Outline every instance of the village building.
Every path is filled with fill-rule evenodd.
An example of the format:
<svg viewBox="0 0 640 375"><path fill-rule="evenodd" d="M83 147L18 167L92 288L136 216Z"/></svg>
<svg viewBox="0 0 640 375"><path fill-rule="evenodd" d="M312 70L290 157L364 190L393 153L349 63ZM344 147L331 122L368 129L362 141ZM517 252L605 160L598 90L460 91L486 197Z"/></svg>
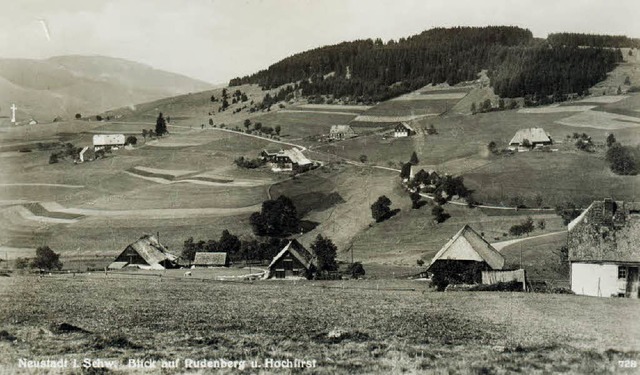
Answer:
<svg viewBox="0 0 640 375"><path fill-rule="evenodd" d="M357 136L357 135L351 126L347 125L332 125L330 129L330 133L329 138L333 140L342 140L352 138Z"/></svg>
<svg viewBox="0 0 640 375"><path fill-rule="evenodd" d="M509 150L517 150L524 151L530 148L542 147L543 146L550 145L553 143L552 139L549 134L550 133L545 132L543 128L536 128L519 129L509 143Z"/></svg>
<svg viewBox="0 0 640 375"><path fill-rule="evenodd" d="M408 137L416 134L416 132L412 126L411 126L406 122L399 122L394 128L394 133L393 135L395 138Z"/></svg>
<svg viewBox="0 0 640 375"><path fill-rule="evenodd" d="M196 267L228 267L229 265L228 257L226 252L196 252L194 260L192 265Z"/></svg>
<svg viewBox="0 0 640 375"><path fill-rule="evenodd" d="M493 270L503 270L505 262L504 257L490 244L481 236L468 225L465 225L443 246L433 258L427 269L428 272L433 273L440 272L445 270L455 283L461 283L465 284L478 283L482 282L482 271Z"/></svg>
<svg viewBox="0 0 640 375"><path fill-rule="evenodd" d="M571 289L575 294L603 297L616 297L639 298L640 240L640 204L627 202L605 199L601 201L595 201L579 216L568 224L568 232L567 243L570 268Z"/></svg>
<svg viewBox="0 0 640 375"><path fill-rule="evenodd" d="M291 148L293 149L275 151L263 150L260 156L271 165L272 170L277 172L282 171L304 172L310 169L314 166L314 163L310 160L297 148Z"/></svg>
<svg viewBox="0 0 640 375"><path fill-rule="evenodd" d="M317 268L316 260L314 256L296 240L293 239L274 257L268 268L267 278L286 279L299 279L304 278L308 279L312 278Z"/></svg>
<svg viewBox="0 0 640 375"><path fill-rule="evenodd" d="M93 136L93 145L95 150L97 151L104 148L109 147L116 149L125 145L125 138L124 134L97 134Z"/></svg>
<svg viewBox="0 0 640 375"><path fill-rule="evenodd" d="M117 256L114 262L109 265L108 269L121 269L127 267L134 267L147 270L160 270L164 269L177 268L177 257L169 253L165 246L159 243L158 239L152 235L143 235L140 239L126 247L124 251Z"/></svg>

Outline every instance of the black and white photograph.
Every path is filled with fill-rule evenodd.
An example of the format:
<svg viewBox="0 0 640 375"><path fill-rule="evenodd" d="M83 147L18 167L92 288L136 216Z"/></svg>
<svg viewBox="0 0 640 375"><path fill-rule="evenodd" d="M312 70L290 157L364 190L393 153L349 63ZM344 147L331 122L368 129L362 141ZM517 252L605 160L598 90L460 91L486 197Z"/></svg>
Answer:
<svg viewBox="0 0 640 375"><path fill-rule="evenodd" d="M640 374L640 3L636 0L482 0L0 0L0 374Z"/></svg>

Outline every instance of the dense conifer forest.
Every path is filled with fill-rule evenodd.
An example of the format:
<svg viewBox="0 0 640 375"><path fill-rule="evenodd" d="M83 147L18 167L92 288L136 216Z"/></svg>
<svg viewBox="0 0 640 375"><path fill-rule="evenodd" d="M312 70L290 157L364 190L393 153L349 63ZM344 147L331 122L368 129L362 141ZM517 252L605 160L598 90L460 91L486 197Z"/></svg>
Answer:
<svg viewBox="0 0 640 375"><path fill-rule="evenodd" d="M448 83L452 85L464 81L475 80L481 70L486 69L496 93L502 97L550 98L555 101L563 100L568 94L580 94L604 78L623 58L617 47L630 45L638 41L624 37L577 34L551 34L549 40L536 39L529 30L506 26L436 28L398 41L360 40L322 47L296 54L252 75L230 80L230 86L252 83L269 89L297 81L303 95L331 95L335 98L349 98L368 102L386 100L429 84Z"/></svg>

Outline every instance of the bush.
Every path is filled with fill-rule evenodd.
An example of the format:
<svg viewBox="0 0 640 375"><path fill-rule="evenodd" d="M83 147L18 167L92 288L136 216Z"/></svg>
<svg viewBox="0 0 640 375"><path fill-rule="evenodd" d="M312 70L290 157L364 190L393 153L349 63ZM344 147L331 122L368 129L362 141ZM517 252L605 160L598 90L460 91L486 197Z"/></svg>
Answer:
<svg viewBox="0 0 640 375"><path fill-rule="evenodd" d="M358 279L364 276L366 272L363 266L360 262L357 262L350 264L347 271L352 278L357 279Z"/></svg>
<svg viewBox="0 0 640 375"><path fill-rule="evenodd" d="M495 284L491 284L487 285L483 284L474 286L469 289L472 291L507 291L514 292L523 291L522 283L514 280L515 281L503 282L499 282Z"/></svg>
<svg viewBox="0 0 640 375"><path fill-rule="evenodd" d="M14 264L15 268L18 269L25 269L29 267L29 260L25 258L21 258L19 257L15 259Z"/></svg>
<svg viewBox="0 0 640 375"><path fill-rule="evenodd" d="M51 153L49 160L49 164L53 164L58 163L59 159L58 160L58 155L57 153L53 153L52 155Z"/></svg>
<svg viewBox="0 0 640 375"><path fill-rule="evenodd" d="M137 143L137 138L135 136L131 135L127 137L125 141L125 145L136 145Z"/></svg>
<svg viewBox="0 0 640 375"><path fill-rule="evenodd" d="M59 255L52 251L47 245L36 248L36 258L32 260L31 265L32 268L44 269L45 270L58 269L58 270L62 269L62 264L59 259Z"/></svg>
<svg viewBox="0 0 640 375"><path fill-rule="evenodd" d="M531 217L527 217L527 218L523 223L514 225L508 230L511 235L518 236L532 232L535 229L533 220Z"/></svg>
<svg viewBox="0 0 640 375"><path fill-rule="evenodd" d="M380 222L387 218L391 212L390 208L391 204L391 200L387 197L383 195L378 198L378 200L371 205L372 216L376 222Z"/></svg>
<svg viewBox="0 0 640 375"><path fill-rule="evenodd" d="M234 160L234 162L237 166L242 168L253 169L258 168L264 165L265 161L261 158L247 159L242 156Z"/></svg>

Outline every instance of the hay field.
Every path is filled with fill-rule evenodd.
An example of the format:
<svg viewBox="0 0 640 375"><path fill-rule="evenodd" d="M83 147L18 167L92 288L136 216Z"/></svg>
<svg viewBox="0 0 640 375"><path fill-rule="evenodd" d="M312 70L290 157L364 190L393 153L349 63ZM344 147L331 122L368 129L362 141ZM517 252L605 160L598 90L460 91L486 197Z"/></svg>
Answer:
<svg viewBox="0 0 640 375"><path fill-rule="evenodd" d="M289 110L273 111L257 117L252 120L252 123L261 122L264 126L268 126L274 128L278 126L282 127L280 135L283 140L298 140L305 137L323 134L328 134L331 125L346 124L358 115L359 112L318 110L314 109L298 110Z"/></svg>
<svg viewBox="0 0 640 375"><path fill-rule="evenodd" d="M125 371L128 359L152 359L158 361L180 359L179 368L162 371L169 374L185 372L184 359L256 360L262 365L265 359L290 360L316 360L315 374L386 373L420 373L442 371L461 373L491 373L500 371L594 373L619 372L618 360L637 359L640 351L637 302L623 299L599 299L574 296L512 293L430 293L418 282L404 283L416 291L375 290L375 284L364 282L346 282L346 289L322 288L341 284L263 282L252 284L179 280L162 280L79 275L74 277L54 277L41 280L19 276L7 278L0 285L0 297L7 302L0 307L0 329L6 331L0 344L0 365L7 372L26 373L17 368L18 358L42 359L51 357L81 360L85 357L116 361L112 370ZM67 332L60 329L63 322L85 331ZM238 369L225 369L219 373L236 373ZM305 319L312 311L315 319ZM68 308L70 299L76 308Z"/></svg>
<svg viewBox="0 0 640 375"><path fill-rule="evenodd" d="M552 206L569 200L586 207L592 200L614 195L619 200L635 200L640 187L640 176L617 176L610 171L607 163L601 156L583 153L521 153L500 160L464 174L466 185L477 192L473 195L480 201L509 205L513 198L518 195L524 198L525 204L534 207L534 194L541 194L544 200L544 205Z"/></svg>
<svg viewBox="0 0 640 375"><path fill-rule="evenodd" d="M601 111L585 111L557 121L560 124L574 127L587 128L593 128L606 130L610 131L630 128L634 129L640 126L640 116L636 117Z"/></svg>

